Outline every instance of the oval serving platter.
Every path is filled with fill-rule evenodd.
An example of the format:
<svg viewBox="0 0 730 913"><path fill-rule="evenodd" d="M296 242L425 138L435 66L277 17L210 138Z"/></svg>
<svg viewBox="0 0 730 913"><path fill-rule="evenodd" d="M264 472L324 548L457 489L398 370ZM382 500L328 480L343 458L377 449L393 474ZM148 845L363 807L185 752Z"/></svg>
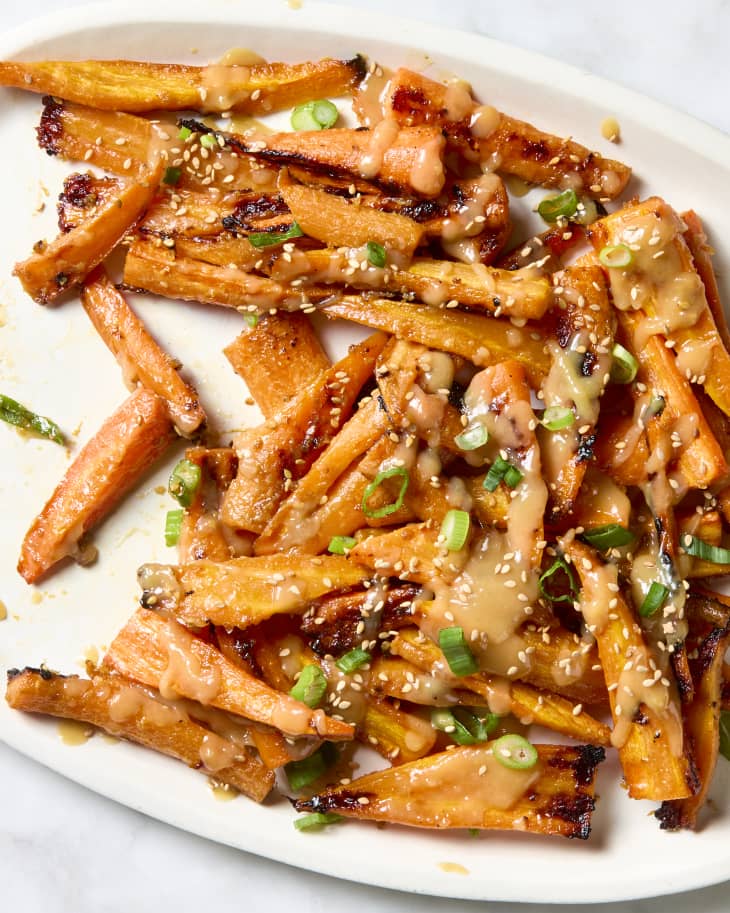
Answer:
<svg viewBox="0 0 730 913"><path fill-rule="evenodd" d="M601 770L593 833L587 843L524 836L517 833L434 833L352 824L318 835L315 854L310 838L295 831L288 802L259 806L242 798L226 803L213 802L206 779L178 764L134 746L96 738L74 748L60 740L57 722L13 713L0 700L0 738L22 752L103 795L193 833L279 861L342 878L407 891L473 899L567 903L629 899L696 888L730 878L729 764L721 760L712 790L714 813L700 833L661 833L648 804L631 803L620 787L617 763L611 758ZM137 2L80 8L42 19L1 37L0 57L21 59L115 57L201 63L219 58L231 46L251 47L268 59L292 61L363 53L387 65L430 66L429 74L457 74L470 82L481 101L630 163L636 173L630 192L662 194L676 209L695 208L719 251L716 264L720 276L730 273L730 212L716 189L730 180L730 139L707 126L610 83L545 58L473 35L308 2L296 11L282 3L161 1L153 5ZM101 558L93 569L66 566L34 591L14 571L18 548L27 526L67 467L70 455L54 445L3 432L0 501L4 507L0 538L0 594L9 616L0 626L0 669L40 664L71 671L106 646L134 608L137 594L135 570L144 561L169 559L162 534L169 502L163 492L172 459L145 480L94 536ZM0 233L0 389L35 406L84 440L126 395L116 365L93 331L77 300L54 309L37 308L23 293L10 271L38 238L54 234L55 196L69 165L47 158L35 145L34 131L41 105L39 97L0 90L0 166L4 175L5 216ZM153 330L187 366L218 429L232 430L256 419L243 403L245 393L220 352L240 329L240 316L219 310L149 298L134 301ZM618 150L601 138L600 123L608 114L618 117L624 141ZM355 331L338 329L325 334L326 345L337 352ZM408 45L392 39L408 35Z"/></svg>

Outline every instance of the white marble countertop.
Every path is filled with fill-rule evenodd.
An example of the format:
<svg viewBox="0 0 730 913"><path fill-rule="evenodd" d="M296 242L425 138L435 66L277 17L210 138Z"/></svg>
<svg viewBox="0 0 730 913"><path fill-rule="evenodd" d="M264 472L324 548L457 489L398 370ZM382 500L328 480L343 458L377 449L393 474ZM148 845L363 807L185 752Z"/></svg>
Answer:
<svg viewBox="0 0 730 913"><path fill-rule="evenodd" d="M217 912L295 909L301 913L338 909L354 913L417 910L423 913L472 909L472 903L417 897L346 883L291 868L193 837L100 797L64 779L0 744L0 906L5 910L21 908L31 913L103 913L189 910L213 906ZM600 5L570 0L552 4L522 0L517 14L513 4L459 0L350 0L341 4L373 9L373 15L389 11L479 33L563 59L684 110L730 133L730 106L726 103L730 79L730 3L726 0L699 0L679 5L660 0L618 0ZM579 913L683 913L690 910L718 913L730 909L730 883L670 898L574 908ZM73 0L26 0L21 4L2 3L0 25L4 30L52 10L79 4ZM483 904L486 908L526 913L546 913L550 906ZM274 4L286 0L262 0Z"/></svg>

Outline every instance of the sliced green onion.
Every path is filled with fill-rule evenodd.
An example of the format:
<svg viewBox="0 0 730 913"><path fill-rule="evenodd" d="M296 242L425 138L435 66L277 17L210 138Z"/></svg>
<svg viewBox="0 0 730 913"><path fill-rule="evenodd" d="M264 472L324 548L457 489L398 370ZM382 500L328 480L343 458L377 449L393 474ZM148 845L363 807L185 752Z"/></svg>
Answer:
<svg viewBox="0 0 730 913"><path fill-rule="evenodd" d="M575 216L570 220L576 223L585 226L589 225L598 218L598 209L594 200L586 197L581 199L578 204Z"/></svg>
<svg viewBox="0 0 730 913"><path fill-rule="evenodd" d="M212 133L203 134L200 138L200 145L205 148L209 149L218 147L218 143L216 138Z"/></svg>
<svg viewBox="0 0 730 913"><path fill-rule="evenodd" d="M720 715L720 753L728 760L730 760L730 711L722 711Z"/></svg>
<svg viewBox="0 0 730 913"><path fill-rule="evenodd" d="M179 182L182 173L179 167L170 166L166 168L162 179L162 183L170 185L175 185Z"/></svg>
<svg viewBox="0 0 730 913"><path fill-rule="evenodd" d="M192 134L191 129L185 126L181 126L179 130L178 135L178 139L184 141L188 139Z"/></svg>
<svg viewBox="0 0 730 913"><path fill-rule="evenodd" d="M584 531L582 538L591 545L600 551L607 551L608 549L621 547L629 544L633 542L635 538L634 534L629 530L618 524L608 524Z"/></svg>
<svg viewBox="0 0 730 913"><path fill-rule="evenodd" d="M613 383L624 384L630 383L635 379L638 369L638 363L635 357L626 349L621 345L617 343L613 346L612 355L612 362L610 370L610 378Z"/></svg>
<svg viewBox="0 0 730 913"><path fill-rule="evenodd" d="M396 512L402 505L410 479L408 471L405 467L397 466L378 472L374 480L365 487L361 503L362 512L369 518L381 518ZM370 508L367 503L379 487L385 480L399 476L402 480L398 495L395 501L378 508Z"/></svg>
<svg viewBox="0 0 730 913"><path fill-rule="evenodd" d="M472 745L488 741L490 735L498 725L499 717L495 714L488 712L483 712L475 708L456 707L451 710L443 708L436 708L432 711L431 720L433 727L448 734L457 745Z"/></svg>
<svg viewBox="0 0 730 913"><path fill-rule="evenodd" d="M543 199L538 206L537 210L540 216L547 222L554 222L562 217L569 218L575 215L578 207L578 198L574 190L568 189L556 196Z"/></svg>
<svg viewBox="0 0 730 913"><path fill-rule="evenodd" d="M465 451L471 451L477 449L487 443L489 437L487 429L481 423L477 423L467 428L453 439L459 449Z"/></svg>
<svg viewBox="0 0 730 913"><path fill-rule="evenodd" d="M462 627L455 626L439 630L439 645L453 674L460 677L477 673L479 667L477 662L466 642Z"/></svg>
<svg viewBox="0 0 730 913"><path fill-rule="evenodd" d="M258 314L252 313L245 313L244 316L244 321L249 328L253 328L257 326L260 318Z"/></svg>
<svg viewBox="0 0 730 913"><path fill-rule="evenodd" d="M605 267L612 268L625 269L633 263L634 257L633 253L627 245L623 244L604 246L599 253L599 260Z"/></svg>
<svg viewBox="0 0 730 913"><path fill-rule="evenodd" d="M345 555L347 551L353 548L357 543L355 538L347 536L334 536L330 541L328 548L328 551L333 554Z"/></svg>
<svg viewBox="0 0 730 913"><path fill-rule="evenodd" d="M296 131L319 130L331 128L337 122L339 115L337 107L329 100L316 100L300 105L293 109L291 116L291 126Z"/></svg>
<svg viewBox="0 0 730 913"><path fill-rule="evenodd" d="M501 457L498 457L491 466L483 482L483 487L492 493L498 486L503 480L508 487L513 488L517 486L523 477L522 472L507 461Z"/></svg>
<svg viewBox="0 0 730 913"><path fill-rule="evenodd" d="M467 540L470 528L470 516L468 512L460 509L450 509L446 514L443 519L440 531L445 540L445 546L448 551L458 551L463 547Z"/></svg>
<svg viewBox="0 0 730 913"><path fill-rule="evenodd" d="M666 406L666 402L664 396L656 396L651 399L646 410L646 418L650 418L661 414Z"/></svg>
<svg viewBox="0 0 730 913"><path fill-rule="evenodd" d="M578 596L579 590L571 568L563 557L557 557L549 569L544 572L540 577L538 581L539 591L544 598L551 602L574 602ZM568 580L569 594L557 594L547 587L553 576L559 572L563 573Z"/></svg>
<svg viewBox="0 0 730 913"><path fill-rule="evenodd" d="M183 516L185 512L181 509L173 510L167 512L165 526L165 542L168 547L173 546L177 544L180 536Z"/></svg>
<svg viewBox="0 0 730 913"><path fill-rule="evenodd" d="M168 491L182 507L190 507L201 481L201 468L195 463L187 459L182 459L174 468L171 474L168 485Z"/></svg>
<svg viewBox="0 0 730 913"><path fill-rule="evenodd" d="M65 445L65 439L62 431L56 423L45 417L33 412L18 402L0 393L0 419L24 430L48 439L60 445Z"/></svg>
<svg viewBox="0 0 730 913"><path fill-rule="evenodd" d="M498 739L493 743L492 748L495 759L504 766L510 769L521 770L530 769L537 763L538 753L535 747L526 739L522 736L517 734L507 734Z"/></svg>
<svg viewBox="0 0 730 913"><path fill-rule="evenodd" d="M730 564L730 549L720 547L712 545L694 536L687 535L683 537L682 544L686 553L691 556L696 557L714 564Z"/></svg>
<svg viewBox="0 0 730 913"><path fill-rule="evenodd" d="M284 768L290 788L294 791L299 791L321 777L326 771L330 765L331 759L325 756L324 750L321 748L302 760L287 763Z"/></svg>
<svg viewBox="0 0 730 913"><path fill-rule="evenodd" d="M575 423L575 414L570 408L558 406L548 407L544 412L541 423L548 431L557 431L569 427Z"/></svg>
<svg viewBox="0 0 730 913"><path fill-rule="evenodd" d="M343 816L332 813L327 813L313 812L305 815L294 820L294 827L300 831L317 830L332 824L340 822L344 820Z"/></svg>
<svg viewBox="0 0 730 913"><path fill-rule="evenodd" d="M295 220L287 231L281 232L260 232L250 233L247 237L248 241L256 248L262 248L275 245L295 238L302 237L304 233Z"/></svg>
<svg viewBox="0 0 730 913"><path fill-rule="evenodd" d="M313 709L318 707L327 689L327 680L321 668L314 663L310 663L303 668L296 683L289 692L290 696L304 703Z"/></svg>
<svg viewBox="0 0 730 913"><path fill-rule="evenodd" d="M668 587L656 581L652 582L639 610L640 617L651 617L664 603L669 593Z"/></svg>
<svg viewBox="0 0 730 913"><path fill-rule="evenodd" d="M367 651L357 647L351 650L338 659L335 664L339 670L346 674L351 674L358 669L371 661L371 654Z"/></svg>
<svg viewBox="0 0 730 913"><path fill-rule="evenodd" d="M371 265L380 268L386 267L386 250L382 245L376 242L368 241L366 246L367 254L367 258Z"/></svg>

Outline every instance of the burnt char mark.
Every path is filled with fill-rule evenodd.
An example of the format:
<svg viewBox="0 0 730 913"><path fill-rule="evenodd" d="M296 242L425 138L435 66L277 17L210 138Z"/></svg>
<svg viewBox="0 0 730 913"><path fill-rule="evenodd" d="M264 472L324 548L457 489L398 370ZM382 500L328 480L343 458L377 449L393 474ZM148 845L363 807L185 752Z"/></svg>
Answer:
<svg viewBox="0 0 730 913"><path fill-rule="evenodd" d="M660 823L660 829L674 831L688 827L688 823L684 815L681 802L674 800L665 800L657 810L655 810L654 815Z"/></svg>
<svg viewBox="0 0 730 913"><path fill-rule="evenodd" d="M479 239L479 256L480 262L487 265L491 265L502 251L504 239L502 231L496 234L492 233L482 235Z"/></svg>
<svg viewBox="0 0 730 913"><path fill-rule="evenodd" d="M177 123L176 121L178 127L184 127L195 133L205 134L212 133L218 133L214 129L209 127L197 119L191 118L178 118Z"/></svg>
<svg viewBox="0 0 730 913"><path fill-rule="evenodd" d="M437 218L445 217L447 213L446 207L442 204L435 200L411 200L396 211L420 224Z"/></svg>
<svg viewBox="0 0 730 913"><path fill-rule="evenodd" d="M558 316L555 329L558 342L561 348L567 348L571 339L573 330L571 317L565 312L561 311Z"/></svg>
<svg viewBox="0 0 730 913"><path fill-rule="evenodd" d="M582 376L588 378L592 376L594 368L597 362L597 358L595 354L589 351L584 354L581 364L581 372Z"/></svg>
<svg viewBox="0 0 730 913"><path fill-rule="evenodd" d="M428 97L421 90L408 86L398 86L391 96L391 104L393 111L405 118L412 124L432 123L443 115L444 111L440 109L434 109Z"/></svg>
<svg viewBox="0 0 730 913"><path fill-rule="evenodd" d="M358 801L362 797L372 798L374 794L364 793L357 793L343 790L335 793L326 793L306 799L296 800L293 807L298 811L315 812L325 813L335 811L362 809L363 805Z"/></svg>
<svg viewBox="0 0 730 913"><path fill-rule="evenodd" d="M581 435L577 453L577 463L586 462L592 460L594 456L593 448L596 441L596 433L586 435Z"/></svg>
<svg viewBox="0 0 730 913"><path fill-rule="evenodd" d="M246 231L254 230L258 226L258 221L264 218L289 213L288 207L281 196L277 194L248 194L237 201L232 213L222 219L223 227L231 231L241 230Z"/></svg>
<svg viewBox="0 0 730 913"><path fill-rule="evenodd" d="M692 663L692 670L695 681L703 677L710 667L715 659L718 649L723 645L728 633L726 629L717 627L713 629L709 635L703 640L699 647L697 658Z"/></svg>
<svg viewBox="0 0 730 913"><path fill-rule="evenodd" d="M68 221L67 208L87 209L93 207L98 201L98 194L92 190L93 176L88 173L75 173L67 178L64 183L62 192L59 196L59 201L57 206L59 230L65 234L74 227L74 223Z"/></svg>
<svg viewBox="0 0 730 913"><path fill-rule="evenodd" d="M357 54L356 56L344 62L353 72L354 79L356 83L361 82L366 76L368 72L368 62L366 57L361 54Z"/></svg>
<svg viewBox="0 0 730 913"><path fill-rule="evenodd" d="M671 663L678 690L681 703L685 704L690 702L693 696L694 690L694 684L689 673L689 668L686 659L686 653L683 657L683 650L675 650L671 657Z"/></svg>
<svg viewBox="0 0 730 913"><path fill-rule="evenodd" d="M545 817L561 819L571 825L572 829L566 836L572 839L588 839L591 829L591 815L595 808L595 802L593 798L583 793L570 796L563 794L553 795L542 813Z"/></svg>
<svg viewBox="0 0 730 913"><path fill-rule="evenodd" d="M37 139L39 146L46 151L48 155L56 155L60 152L58 142L63 133L63 128L61 116L65 105L50 96L44 96L43 100L44 108L40 120L39 125L36 129Z"/></svg>
<svg viewBox="0 0 730 913"><path fill-rule="evenodd" d="M540 163L546 163L552 156L552 152L544 140L535 141L525 140L517 133L512 133L507 138L507 143L520 143L522 157Z"/></svg>
<svg viewBox="0 0 730 913"><path fill-rule="evenodd" d="M10 682L15 678L26 673L30 673L35 675L39 675L44 681L49 681L55 678L62 678L66 677L43 666L39 667L31 667L27 666L22 669L14 668L7 670L7 681Z"/></svg>
<svg viewBox="0 0 730 913"><path fill-rule="evenodd" d="M572 751L568 750L551 758L548 762L549 766L562 770L573 769L575 783L580 786L589 786L594 780L597 766L605 760L606 753L603 747L587 744L575 747Z"/></svg>

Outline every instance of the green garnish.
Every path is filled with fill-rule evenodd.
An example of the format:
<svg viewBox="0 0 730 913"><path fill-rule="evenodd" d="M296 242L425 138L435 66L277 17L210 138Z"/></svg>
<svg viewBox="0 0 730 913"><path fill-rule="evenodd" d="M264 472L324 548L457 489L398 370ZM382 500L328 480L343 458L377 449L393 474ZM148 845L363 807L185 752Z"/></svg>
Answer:
<svg viewBox="0 0 730 913"><path fill-rule="evenodd" d="M48 418L33 412L21 404L7 396L0 394L0 419L19 428L50 440L62 446L66 443L63 433L57 424Z"/></svg>
<svg viewBox="0 0 730 913"><path fill-rule="evenodd" d="M651 617L664 603L669 593L668 587L656 581L652 582L639 610L640 617Z"/></svg>
<svg viewBox="0 0 730 913"><path fill-rule="evenodd" d="M244 321L249 328L253 328L257 326L260 318L258 314L252 313L247 313L243 315Z"/></svg>
<svg viewBox="0 0 730 913"><path fill-rule="evenodd" d="M410 479L408 471L405 467L397 466L378 472L374 479L367 485L362 496L361 507L364 514L370 518L381 518L394 513L402 506L405 495ZM378 508L370 508L367 503L383 482L393 477L400 477L402 480L399 492L395 501Z"/></svg>
<svg viewBox="0 0 730 913"><path fill-rule="evenodd" d="M538 206L537 210L540 216L547 222L554 222L561 218L569 218L575 215L578 207L578 198L574 190L568 189L556 196L543 199Z"/></svg>
<svg viewBox="0 0 730 913"><path fill-rule="evenodd" d="M548 431L557 431L572 426L575 421L575 414L570 408L558 406L548 407L544 412L541 423Z"/></svg>
<svg viewBox="0 0 730 913"><path fill-rule="evenodd" d="M477 662L466 642L462 627L455 626L439 630L439 645L453 674L460 677L477 673L479 668Z"/></svg>
<svg viewBox="0 0 730 913"><path fill-rule="evenodd" d="M333 536L328 546L328 551L333 554L344 555L358 543L355 538L347 536Z"/></svg>
<svg viewBox="0 0 730 913"><path fill-rule="evenodd" d="M297 222L295 221L288 230L281 232L260 232L250 233L247 237L248 241L256 248L262 248L279 244L288 240L300 237L304 234Z"/></svg>
<svg viewBox="0 0 730 913"><path fill-rule="evenodd" d="M343 816L332 813L328 813L312 812L294 820L294 827L300 831L317 830L322 828L343 821Z"/></svg>
<svg viewBox="0 0 730 913"><path fill-rule="evenodd" d="M290 788L295 792L299 791L321 777L331 764L332 759L325 756L324 746L304 759L287 763L284 768Z"/></svg>
<svg viewBox="0 0 730 913"><path fill-rule="evenodd" d="M186 508L190 506L199 487L201 480L201 468L195 463L187 459L182 459L174 468L169 479L168 490L171 495L182 507Z"/></svg>
<svg viewBox="0 0 730 913"><path fill-rule="evenodd" d="M685 551L688 555L716 564L730 564L730 549L712 545L694 536L687 535L682 538L682 544Z"/></svg>
<svg viewBox="0 0 730 913"><path fill-rule="evenodd" d="M489 436L487 429L481 423L477 423L467 428L453 439L459 449L465 451L471 451L477 449L487 443Z"/></svg>
<svg viewBox="0 0 730 913"><path fill-rule="evenodd" d="M170 185L176 185L179 181L181 177L181 168L172 166L166 168L162 179L162 183Z"/></svg>
<svg viewBox="0 0 730 913"><path fill-rule="evenodd" d="M574 602L580 593L574 576L572 570L564 558L559 556L555 560L551 566L539 578L538 583L539 591L544 598L551 602ZM556 573L561 573L566 577L569 590L569 594L564 593L556 594L548 588L548 584Z"/></svg>
<svg viewBox="0 0 730 913"><path fill-rule="evenodd" d="M165 543L168 547L176 545L179 540L184 512L182 509L172 510L167 512L164 532L165 538Z"/></svg>
<svg viewBox="0 0 730 913"><path fill-rule="evenodd" d="M470 515L467 511L456 509L451 509L445 514L440 531L445 540L445 546L448 551L459 551L465 544L469 535L470 525Z"/></svg>
<svg viewBox="0 0 730 913"><path fill-rule="evenodd" d="M635 357L626 349L621 345L617 343L613 346L612 355L612 362L610 370L610 378L613 383L624 384L630 383L635 379L638 369L638 363Z"/></svg>
<svg viewBox="0 0 730 913"><path fill-rule="evenodd" d="M455 707L451 710L444 708L435 708L431 714L431 722L433 727L448 734L455 743L461 745L472 745L488 741L490 735L498 725L499 719L497 715L478 708Z"/></svg>
<svg viewBox="0 0 730 913"><path fill-rule="evenodd" d="M192 134L191 129L185 126L181 126L178 133L178 138L183 141L187 140Z"/></svg>
<svg viewBox="0 0 730 913"><path fill-rule="evenodd" d="M311 663L303 668L296 683L289 692L290 696L304 703L313 709L319 706L327 688L327 680L322 670L318 665Z"/></svg>
<svg viewBox="0 0 730 913"><path fill-rule="evenodd" d="M519 484L523 477L523 473L502 457L498 457L491 466L484 480L483 485L484 489L491 492L495 491L500 482L504 481L509 488L514 488Z"/></svg>
<svg viewBox="0 0 730 913"><path fill-rule="evenodd" d="M205 148L210 149L218 147L218 143L216 137L210 133L206 133L201 136L200 141L200 145Z"/></svg>
<svg viewBox="0 0 730 913"><path fill-rule="evenodd" d="M627 245L622 244L616 245L607 245L602 248L598 255L601 263L608 268L613 268L624 269L628 267L633 263L634 257L633 253Z"/></svg>
<svg viewBox="0 0 730 913"><path fill-rule="evenodd" d="M367 651L357 647L351 650L338 659L335 664L339 670L346 674L351 674L358 669L371 661L371 654Z"/></svg>
<svg viewBox="0 0 730 913"><path fill-rule="evenodd" d="M386 263L386 249L380 244L373 241L368 241L366 246L367 254L367 258L370 264L376 267L381 268L385 267Z"/></svg>
<svg viewBox="0 0 730 913"><path fill-rule="evenodd" d="M290 119L292 128L296 131L320 130L331 128L337 122L339 115L337 107L329 100L317 100L305 103L294 108Z"/></svg>
<svg viewBox="0 0 730 913"><path fill-rule="evenodd" d="M537 763L538 755L536 748L525 738L517 734L507 734L496 740L492 747L495 759L501 764L509 769L522 770L530 769Z"/></svg>
<svg viewBox="0 0 730 913"><path fill-rule="evenodd" d="M618 524L608 524L584 531L582 538L588 543L600 551L606 551L612 548L617 548L631 544L635 538L634 534L629 530Z"/></svg>

